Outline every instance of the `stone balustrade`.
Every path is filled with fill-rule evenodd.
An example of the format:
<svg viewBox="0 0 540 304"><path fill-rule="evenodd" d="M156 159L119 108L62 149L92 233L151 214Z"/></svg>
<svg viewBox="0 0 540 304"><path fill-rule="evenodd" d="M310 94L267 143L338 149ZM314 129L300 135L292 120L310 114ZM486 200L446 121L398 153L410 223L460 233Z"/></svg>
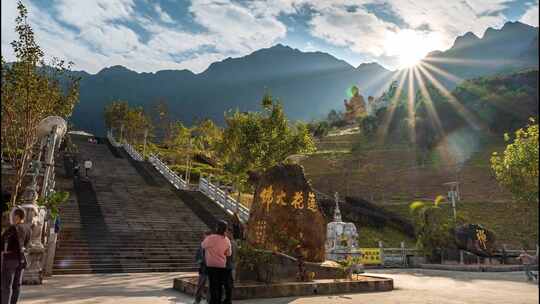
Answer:
<svg viewBox="0 0 540 304"><path fill-rule="evenodd" d="M133 159L137 161L142 161L144 160L143 156L138 153L130 144L126 143L122 144L122 146L132 159Z"/></svg>
<svg viewBox="0 0 540 304"><path fill-rule="evenodd" d="M199 180L199 191L204 194L216 203L225 210L231 214L234 214L238 209L238 215L241 221L245 223L249 220L249 209L241 204L230 196L224 191L217 186L213 184L202 176Z"/></svg>
<svg viewBox="0 0 540 304"><path fill-rule="evenodd" d="M116 141L111 131L109 130L107 133L107 137L112 146L117 147L123 146L121 144Z"/></svg>
<svg viewBox="0 0 540 304"><path fill-rule="evenodd" d="M188 189L187 182L184 180L171 169L162 161L155 155L151 154L148 158L149 162L172 184L175 188L183 190Z"/></svg>

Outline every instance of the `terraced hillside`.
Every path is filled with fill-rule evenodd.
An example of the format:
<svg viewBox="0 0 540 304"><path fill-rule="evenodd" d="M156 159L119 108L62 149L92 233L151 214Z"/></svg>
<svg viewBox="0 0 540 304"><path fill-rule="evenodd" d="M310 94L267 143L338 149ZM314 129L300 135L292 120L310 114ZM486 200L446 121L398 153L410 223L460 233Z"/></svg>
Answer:
<svg viewBox="0 0 540 304"><path fill-rule="evenodd" d="M329 194L339 191L341 197L352 196L365 199L407 218L411 217L408 206L414 200L432 200L438 195L445 195L449 189L443 183L459 180L462 200L458 204L458 209L472 222L483 224L497 233L499 242L518 249L525 239L533 248L538 239L538 221L529 220L530 224L525 224L524 219L537 214L537 209L532 210L512 201L511 195L500 188L491 172L489 159L493 151L501 152L504 148L503 143L493 140L470 154L456 176L456 168L449 156L449 149L439 149L431 155L430 160L423 166L415 166L415 152L405 147L396 146L390 147L378 147L360 142L358 133L345 135L324 137L318 144L318 152L303 159L301 163L304 167L306 175L317 190ZM400 240L414 241L390 227L375 230L371 227L359 227L360 234L365 236L364 246L375 246L379 238L392 246L398 246ZM449 208L446 203L442 208ZM465 143L462 147L469 148Z"/></svg>

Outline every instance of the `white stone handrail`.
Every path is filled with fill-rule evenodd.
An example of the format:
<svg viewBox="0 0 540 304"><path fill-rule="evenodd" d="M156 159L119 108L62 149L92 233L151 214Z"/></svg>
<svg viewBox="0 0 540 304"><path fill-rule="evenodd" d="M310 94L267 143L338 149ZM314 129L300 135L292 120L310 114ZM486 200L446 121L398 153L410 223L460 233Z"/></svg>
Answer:
<svg viewBox="0 0 540 304"><path fill-rule="evenodd" d="M116 147L120 147L122 145L116 141L111 131L109 130L107 133L107 137L112 146Z"/></svg>
<svg viewBox="0 0 540 304"><path fill-rule="evenodd" d="M164 163L155 155L154 154L150 154L148 158L149 162L176 188L179 189L187 189L188 187L187 182L184 180L171 169Z"/></svg>
<svg viewBox="0 0 540 304"><path fill-rule="evenodd" d="M199 183L199 191L203 193L222 208L232 215L238 210L238 215L240 219L243 223L247 222L249 218L249 209L238 202L217 186L213 184L206 179L200 176Z"/></svg>
<svg viewBox="0 0 540 304"><path fill-rule="evenodd" d="M125 143L122 145L125 150L131 157L133 159L137 161L143 161L144 159L130 144L126 143Z"/></svg>

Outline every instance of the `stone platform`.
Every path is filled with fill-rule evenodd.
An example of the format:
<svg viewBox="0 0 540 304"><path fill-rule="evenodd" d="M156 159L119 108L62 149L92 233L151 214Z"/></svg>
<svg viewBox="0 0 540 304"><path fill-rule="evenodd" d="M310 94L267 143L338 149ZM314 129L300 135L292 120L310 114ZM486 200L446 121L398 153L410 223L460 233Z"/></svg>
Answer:
<svg viewBox="0 0 540 304"><path fill-rule="evenodd" d="M233 294L233 299L238 300L242 299L286 297L299 296L325 295L370 292L393 291L393 279L373 276L357 275L353 280L339 279L321 279L310 282L280 282L268 284L257 282L241 282L235 283ZM198 276L184 276L174 279L173 288L181 292L191 295L195 294Z"/></svg>
<svg viewBox="0 0 540 304"><path fill-rule="evenodd" d="M478 264L471 264L467 265L463 264L420 264L420 268L424 269L439 270L457 271L476 272L507 272L524 271L524 265L500 265ZM531 270L538 271L538 265L531 266Z"/></svg>

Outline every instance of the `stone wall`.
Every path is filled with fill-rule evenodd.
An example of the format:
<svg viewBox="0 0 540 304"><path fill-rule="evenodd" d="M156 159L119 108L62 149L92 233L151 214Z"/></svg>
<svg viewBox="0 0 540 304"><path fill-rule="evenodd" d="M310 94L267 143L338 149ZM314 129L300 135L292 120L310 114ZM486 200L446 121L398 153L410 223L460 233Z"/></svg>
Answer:
<svg viewBox="0 0 540 304"><path fill-rule="evenodd" d="M260 280L274 282L296 281L296 278L298 270L298 264L297 259L282 253L274 253L270 263L264 265L260 265L254 269L243 268L240 264L237 267L236 279L240 281L256 281ZM305 262L305 268L307 273L311 272L315 272L315 279L334 279L345 278L345 274L338 267L324 266L319 263Z"/></svg>

